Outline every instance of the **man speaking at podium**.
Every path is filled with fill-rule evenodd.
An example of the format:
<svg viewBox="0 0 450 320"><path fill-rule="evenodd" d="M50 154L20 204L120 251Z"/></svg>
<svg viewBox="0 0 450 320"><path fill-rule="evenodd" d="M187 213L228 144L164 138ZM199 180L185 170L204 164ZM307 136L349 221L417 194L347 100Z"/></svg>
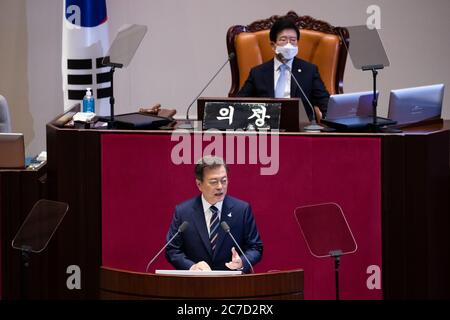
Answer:
<svg viewBox="0 0 450 320"><path fill-rule="evenodd" d="M255 264L261 260L263 249L263 245L259 235L250 205L245 202L227 195L228 179L228 167L222 158L210 156L206 156L197 162L195 169L196 183L201 195L186 201L176 206L172 222L166 239L171 239L183 222L189 222L188 227L173 240L166 248L166 258L176 269L198 271L223 270L241 270L245 273L250 272ZM229 230L243 251L245 257L235 245L231 236L225 232L221 225L224 221L229 226Z"/></svg>

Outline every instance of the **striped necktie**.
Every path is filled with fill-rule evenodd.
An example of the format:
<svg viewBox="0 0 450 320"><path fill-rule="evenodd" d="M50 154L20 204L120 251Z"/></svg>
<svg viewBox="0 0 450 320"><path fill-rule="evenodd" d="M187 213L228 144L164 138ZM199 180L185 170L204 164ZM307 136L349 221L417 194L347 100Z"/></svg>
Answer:
<svg viewBox="0 0 450 320"><path fill-rule="evenodd" d="M218 235L218 229L220 221L218 212L220 211L214 206L210 206L210 211L212 212L212 216L210 222L210 239L211 247L213 254L216 247Z"/></svg>

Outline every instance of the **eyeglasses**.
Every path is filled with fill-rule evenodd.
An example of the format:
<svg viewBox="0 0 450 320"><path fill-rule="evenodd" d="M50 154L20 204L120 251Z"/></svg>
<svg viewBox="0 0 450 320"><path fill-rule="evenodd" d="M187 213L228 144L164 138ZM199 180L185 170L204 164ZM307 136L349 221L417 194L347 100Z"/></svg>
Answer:
<svg viewBox="0 0 450 320"><path fill-rule="evenodd" d="M277 39L277 43L283 44L287 44L289 42L292 44L297 44L298 40L296 37L291 37L283 36Z"/></svg>
<svg viewBox="0 0 450 320"><path fill-rule="evenodd" d="M207 183L211 186L215 187L219 185L219 182L222 186L226 186L228 183L228 179L226 178L222 178L224 179L216 179L208 180Z"/></svg>

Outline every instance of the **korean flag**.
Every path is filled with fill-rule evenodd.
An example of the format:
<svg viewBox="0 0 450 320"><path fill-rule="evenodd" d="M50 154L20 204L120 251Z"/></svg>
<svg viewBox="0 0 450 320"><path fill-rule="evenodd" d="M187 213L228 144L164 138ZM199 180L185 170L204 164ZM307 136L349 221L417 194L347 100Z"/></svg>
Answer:
<svg viewBox="0 0 450 320"><path fill-rule="evenodd" d="M67 110L76 103L82 100L86 92L86 88L92 88L93 95L96 99L95 106L95 112L99 115L105 116L109 114L109 98L111 95L111 86L108 67L103 67L102 61L109 48L109 41L108 20L106 4L106 0L64 0L62 43L62 66L64 101L64 108Z"/></svg>

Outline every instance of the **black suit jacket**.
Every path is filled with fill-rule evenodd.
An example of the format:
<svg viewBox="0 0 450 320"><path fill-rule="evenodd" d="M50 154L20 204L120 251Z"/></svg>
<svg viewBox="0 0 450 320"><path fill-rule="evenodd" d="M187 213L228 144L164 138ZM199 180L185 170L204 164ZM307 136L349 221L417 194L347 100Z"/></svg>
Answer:
<svg viewBox="0 0 450 320"><path fill-rule="evenodd" d="M212 252L202 203L200 195L196 197L176 206L172 222L167 237L167 241L176 233L179 226L185 221L189 222L188 228L181 234L177 236L174 240L166 249L166 258L176 269L187 270L194 264L203 261L207 262L212 270L229 270L224 264L230 262L232 257L231 248L235 246L230 236L219 225L219 230L217 244L214 254ZM263 248L263 245L259 235L250 205L245 202L229 196L226 196L223 203L221 214L221 222L226 221L230 228L231 232L253 266L261 260ZM243 272L250 272L250 267L237 248L234 249L240 254L244 268Z"/></svg>
<svg viewBox="0 0 450 320"><path fill-rule="evenodd" d="M318 106L324 117L326 114L329 98L329 94L320 76L317 66L298 58L294 58L292 66L292 73L297 80L313 106ZM249 76L244 85L237 95L239 97L265 97L272 98L275 96L274 87L274 59L251 69ZM291 78L291 97L300 97L305 107L306 111L311 120L311 110L307 102L301 93L295 82Z"/></svg>

